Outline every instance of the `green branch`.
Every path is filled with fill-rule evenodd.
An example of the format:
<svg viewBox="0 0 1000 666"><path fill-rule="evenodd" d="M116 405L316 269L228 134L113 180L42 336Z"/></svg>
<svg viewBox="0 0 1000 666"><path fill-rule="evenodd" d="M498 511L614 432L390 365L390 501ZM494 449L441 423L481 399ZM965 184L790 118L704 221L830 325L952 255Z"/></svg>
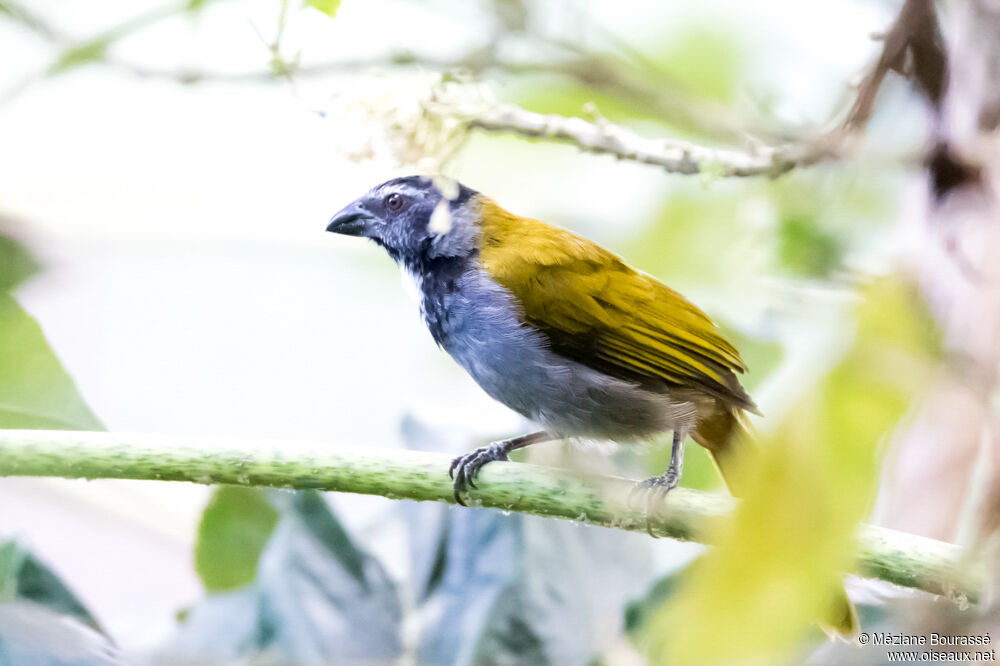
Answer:
<svg viewBox="0 0 1000 666"><path fill-rule="evenodd" d="M273 441L261 442L186 435L148 435L64 431L0 430L0 476L38 476L95 479L104 478L180 481L311 489L379 495L394 499L454 502L452 484L447 472L450 458L443 454L325 444ZM579 521L607 527L646 532L664 537L710 543L716 522L731 511L735 501L720 495L678 488L646 518L640 502L628 500L633 481L610 477L578 477L562 471L523 463L494 463L484 468L470 497L482 506ZM966 551L955 545L865 524L858 534L856 573L964 601L976 601L979 581Z"/></svg>

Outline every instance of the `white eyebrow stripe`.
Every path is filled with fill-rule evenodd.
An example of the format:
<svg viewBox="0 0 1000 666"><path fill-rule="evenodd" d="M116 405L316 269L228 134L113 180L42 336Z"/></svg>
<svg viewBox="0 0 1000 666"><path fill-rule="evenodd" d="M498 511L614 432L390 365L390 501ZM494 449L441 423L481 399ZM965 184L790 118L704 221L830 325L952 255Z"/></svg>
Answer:
<svg viewBox="0 0 1000 666"><path fill-rule="evenodd" d="M386 196L391 193L408 194L414 195L420 193L421 191L415 189L411 184L385 183L372 190L371 194L374 195Z"/></svg>

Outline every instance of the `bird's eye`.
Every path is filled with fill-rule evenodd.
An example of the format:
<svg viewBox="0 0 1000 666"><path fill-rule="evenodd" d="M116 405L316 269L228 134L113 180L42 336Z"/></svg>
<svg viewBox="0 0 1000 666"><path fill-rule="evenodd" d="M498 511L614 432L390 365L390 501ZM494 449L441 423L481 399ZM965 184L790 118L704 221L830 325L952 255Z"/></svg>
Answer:
<svg viewBox="0 0 1000 666"><path fill-rule="evenodd" d="M404 197L398 193L391 193L385 199L385 207L391 212L395 213L400 211L404 206Z"/></svg>

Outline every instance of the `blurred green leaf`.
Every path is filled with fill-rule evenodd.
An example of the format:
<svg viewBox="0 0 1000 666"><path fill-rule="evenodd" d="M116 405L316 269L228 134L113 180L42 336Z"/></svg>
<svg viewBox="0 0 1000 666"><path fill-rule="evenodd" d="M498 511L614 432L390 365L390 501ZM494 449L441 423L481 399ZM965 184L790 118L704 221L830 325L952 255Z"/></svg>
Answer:
<svg viewBox="0 0 1000 666"><path fill-rule="evenodd" d="M314 8L332 18L336 16L338 10L341 4L341 0L306 0L304 5Z"/></svg>
<svg viewBox="0 0 1000 666"><path fill-rule="evenodd" d="M685 108L685 101L729 104L735 95L746 59L745 50L734 35L719 32L716 28L696 25L679 32L677 37L659 41L654 50L640 53L628 48L621 56L603 53L564 64L565 70L557 75L522 73L504 82L505 97L528 109L541 113L589 117L587 106L593 104L601 116L615 122L628 124L637 121L652 122L685 136L700 136L705 130L698 118Z"/></svg>
<svg viewBox="0 0 1000 666"><path fill-rule="evenodd" d="M627 634L637 638L645 630L650 618L656 617L657 613L662 607L677 591L692 565L690 564L656 580L643 597L628 602L625 607L624 614L624 629Z"/></svg>
<svg viewBox="0 0 1000 666"><path fill-rule="evenodd" d="M81 398L73 380L66 372L49 346L38 323L20 307L8 291L38 270L37 264L25 248L8 236L0 235L0 428L23 428L99 430L103 427Z"/></svg>
<svg viewBox="0 0 1000 666"><path fill-rule="evenodd" d="M505 97L525 108L538 113L588 117L585 108L592 104L602 116L612 121L622 123L638 120L659 120L657 109L637 105L622 97L605 93L582 86L567 78L559 77L526 75L512 80L504 86Z"/></svg>
<svg viewBox="0 0 1000 666"><path fill-rule="evenodd" d="M853 343L835 367L799 399L773 433L760 441L760 454L748 476L751 484L733 518L713 541L719 545L697 563L675 597L650 621L644 636L653 661L692 664L758 659L771 664L794 648L815 622L830 616L839 593L841 577L852 561L854 528L867 512L877 480L879 445L883 443L927 384L937 349L935 328L914 288L887 277L867 287L857 313L857 329Z"/></svg>
<svg viewBox="0 0 1000 666"><path fill-rule="evenodd" d="M103 633L103 631L88 610L51 570L42 563L29 551L14 540L0 542L0 603L24 600L33 602L57 612L61 615L72 617L93 629Z"/></svg>
<svg viewBox="0 0 1000 666"><path fill-rule="evenodd" d="M809 173L798 173L767 184L766 190L772 202L777 224L775 236L777 268L806 277L823 278L842 268L844 259L855 247L868 248L882 223L894 218L887 194L894 189L887 187L881 174L874 172L861 175L829 172L820 169Z"/></svg>
<svg viewBox="0 0 1000 666"><path fill-rule="evenodd" d="M819 226L816 221L795 215L781 217L778 229L778 250L780 263L798 274L817 277L826 277L840 264L843 251L842 243L835 235Z"/></svg>
<svg viewBox="0 0 1000 666"><path fill-rule="evenodd" d="M693 25L682 32L676 40L661 40L662 50L652 54L651 58L670 80L698 96L722 102L731 102L737 89L744 69L747 65L747 52L735 34L724 33L714 26L704 25Z"/></svg>
<svg viewBox="0 0 1000 666"><path fill-rule="evenodd" d="M770 204L764 195L747 192L743 186L728 186L707 192L701 188L682 187L671 195L656 213L649 226L629 243L624 253L633 265L654 275L674 287L684 291L685 286L700 285L727 286L745 281L747 276L760 272L768 258L768 245L771 241L758 219L772 214Z"/></svg>
<svg viewBox="0 0 1000 666"><path fill-rule="evenodd" d="M0 428L10 428L102 430L102 425L83 401L72 378L68 375L47 343L38 323L20 307L8 293L0 293Z"/></svg>
<svg viewBox="0 0 1000 666"><path fill-rule="evenodd" d="M704 188L688 182L672 184L672 191L644 228L626 245L623 254L638 267L653 274L682 291L691 286L729 288L744 285L751 279L791 273L797 277L826 278L843 268L845 257L855 252L873 251L873 239L894 215L886 193L892 190L878 174L869 173L856 177L816 170L808 173L792 173L776 181L718 181Z"/></svg>
<svg viewBox="0 0 1000 666"><path fill-rule="evenodd" d="M259 558L271 535L278 520L278 513L269 503L265 490L238 486L221 486L215 490L201 517L195 549L195 568L206 589L215 592L234 589L250 583L256 575Z"/></svg>
<svg viewBox="0 0 1000 666"><path fill-rule="evenodd" d="M104 60L111 40L107 37L102 37L70 47L63 51L49 70L49 74L60 74L77 67L87 64Z"/></svg>
<svg viewBox="0 0 1000 666"><path fill-rule="evenodd" d="M0 292L9 291L15 286L38 271L38 265L33 258L23 246L7 236L0 235Z"/></svg>

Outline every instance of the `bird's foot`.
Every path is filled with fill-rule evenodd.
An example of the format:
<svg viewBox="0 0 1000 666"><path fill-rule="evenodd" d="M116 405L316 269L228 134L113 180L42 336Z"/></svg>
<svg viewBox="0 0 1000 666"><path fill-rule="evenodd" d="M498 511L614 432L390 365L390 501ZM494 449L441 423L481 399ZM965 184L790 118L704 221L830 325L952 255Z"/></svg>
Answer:
<svg viewBox="0 0 1000 666"><path fill-rule="evenodd" d="M647 525L647 531L651 536L655 536L652 532L649 522L649 518L656 504L662 501L670 491L677 487L681 478L678 470L670 468L664 474L644 480L635 484L630 492L630 499L640 494L644 494L644 515Z"/></svg>
<svg viewBox="0 0 1000 666"><path fill-rule="evenodd" d="M449 470L449 475L454 481L454 496L457 503L463 506L467 506L462 497L470 487L476 488L475 480L481 468L489 462L509 460L510 440L505 440L480 448L468 453L457 457L452 460Z"/></svg>

